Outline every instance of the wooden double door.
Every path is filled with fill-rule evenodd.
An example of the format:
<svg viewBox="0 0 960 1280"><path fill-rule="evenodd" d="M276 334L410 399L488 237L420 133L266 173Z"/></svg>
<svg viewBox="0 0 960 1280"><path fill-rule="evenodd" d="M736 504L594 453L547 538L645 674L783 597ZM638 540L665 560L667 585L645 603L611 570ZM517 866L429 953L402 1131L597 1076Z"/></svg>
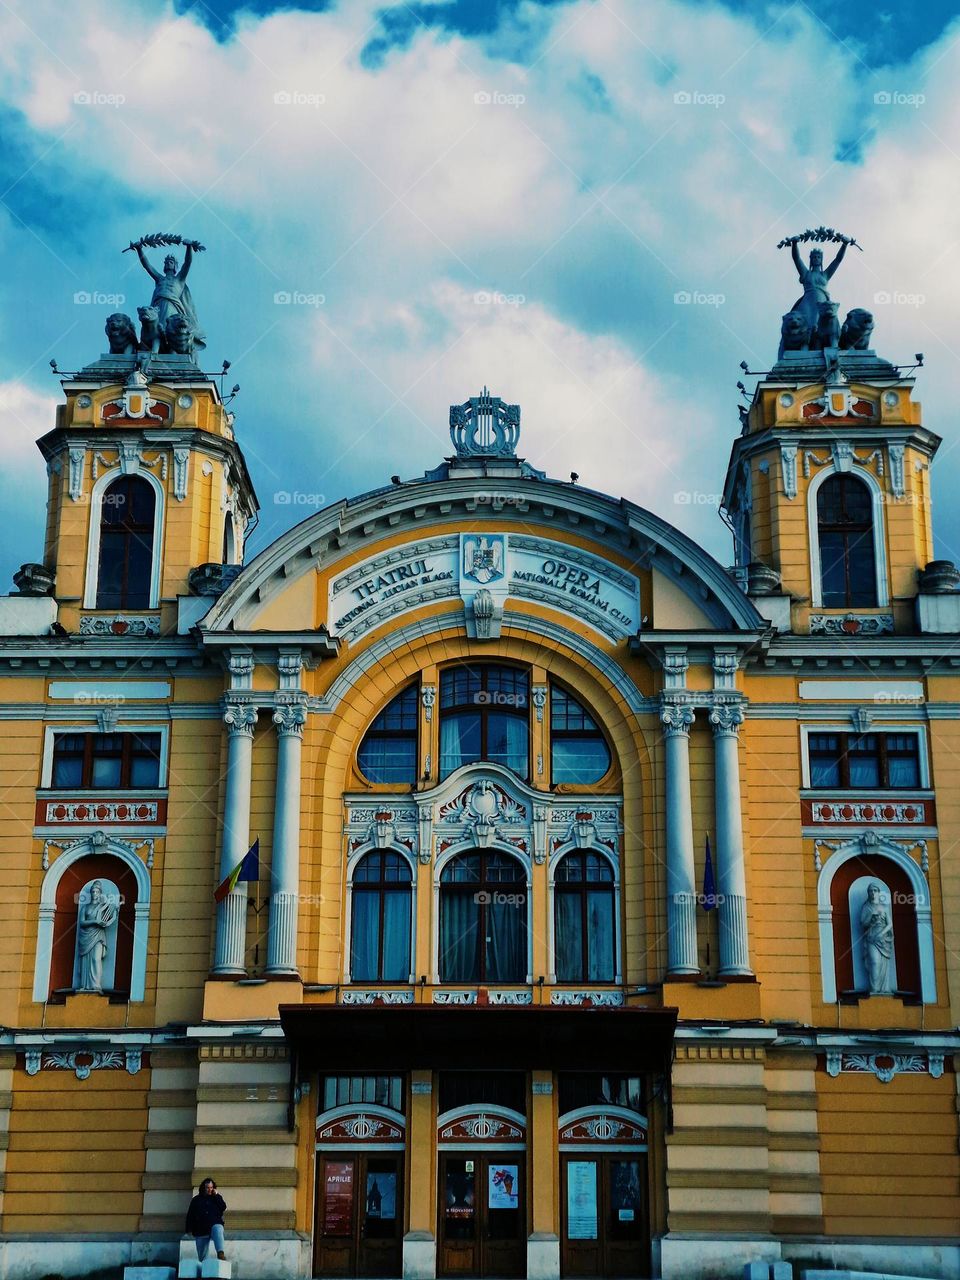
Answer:
<svg viewBox="0 0 960 1280"><path fill-rule="evenodd" d="M562 1155L561 1161L562 1234L561 1239L561 1273L566 1277L645 1277L650 1275L650 1262L646 1154L641 1152L579 1153Z"/></svg>
<svg viewBox="0 0 960 1280"><path fill-rule="evenodd" d="M314 1253L314 1275L320 1277L388 1277L402 1275L403 1197L403 1162L401 1153L336 1152L318 1154L317 1210Z"/></svg>
<svg viewBox="0 0 960 1280"><path fill-rule="evenodd" d="M441 1153L439 1172L439 1274L446 1277L523 1277L526 1273L527 1218L524 1153L511 1151L497 1152L479 1151L475 1153Z"/></svg>

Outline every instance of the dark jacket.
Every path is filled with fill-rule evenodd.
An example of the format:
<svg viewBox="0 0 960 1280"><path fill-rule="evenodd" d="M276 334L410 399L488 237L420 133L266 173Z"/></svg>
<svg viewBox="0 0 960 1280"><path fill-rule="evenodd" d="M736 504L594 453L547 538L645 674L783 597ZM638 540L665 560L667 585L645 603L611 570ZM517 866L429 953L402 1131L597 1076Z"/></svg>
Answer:
<svg viewBox="0 0 960 1280"><path fill-rule="evenodd" d="M223 1218L227 1207L223 1198L216 1192L211 1195L201 1193L194 1196L187 1212L185 1226L186 1232L196 1237L209 1236L212 1225L223 1224Z"/></svg>

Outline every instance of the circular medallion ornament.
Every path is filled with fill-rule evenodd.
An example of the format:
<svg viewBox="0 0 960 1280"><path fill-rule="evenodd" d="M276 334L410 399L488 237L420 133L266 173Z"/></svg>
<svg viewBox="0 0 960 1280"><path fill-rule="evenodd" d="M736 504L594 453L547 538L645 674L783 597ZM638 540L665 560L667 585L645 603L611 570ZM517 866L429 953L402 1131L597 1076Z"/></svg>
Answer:
<svg viewBox="0 0 960 1280"><path fill-rule="evenodd" d="M794 403L794 397L789 393L783 393L780 397L780 403L783 408L790 408Z"/></svg>
<svg viewBox="0 0 960 1280"><path fill-rule="evenodd" d="M92 406L92 397L88 394L84 393L79 395L78 396L76 402L77 408L86 409Z"/></svg>
<svg viewBox="0 0 960 1280"><path fill-rule="evenodd" d="M896 392L888 391L883 397L885 406L893 408L897 406L899 402L899 397Z"/></svg>
<svg viewBox="0 0 960 1280"><path fill-rule="evenodd" d="M178 397L177 404L182 409L189 409L193 404L193 397L189 394L184 393Z"/></svg>

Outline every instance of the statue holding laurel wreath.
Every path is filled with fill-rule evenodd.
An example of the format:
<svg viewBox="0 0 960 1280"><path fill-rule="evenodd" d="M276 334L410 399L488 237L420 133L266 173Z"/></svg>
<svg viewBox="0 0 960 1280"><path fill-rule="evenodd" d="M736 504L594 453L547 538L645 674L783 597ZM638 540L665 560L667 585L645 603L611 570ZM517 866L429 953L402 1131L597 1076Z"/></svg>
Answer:
<svg viewBox="0 0 960 1280"><path fill-rule="evenodd" d="M140 348L156 352L182 352L205 346L205 336L201 329L187 279L195 254L204 251L204 246L195 240L185 240L181 236L156 233L131 243L123 252L135 251L142 265L154 282L154 290L149 306L140 310L145 329L141 336ZM185 251L182 267L171 252L165 256L162 273L149 261L143 249L166 247L182 244Z"/></svg>
<svg viewBox="0 0 960 1280"><path fill-rule="evenodd" d="M837 305L831 300L828 286L850 246L860 247L854 238L822 226L779 241L778 248L789 246L803 292L783 318L779 359L788 350L814 350L845 345L840 334L850 334L849 317L842 331L837 316ZM808 264L803 262L798 245L809 241L840 244L840 248L829 265L824 266L823 251L818 247L811 249ZM858 311L857 317L868 314Z"/></svg>

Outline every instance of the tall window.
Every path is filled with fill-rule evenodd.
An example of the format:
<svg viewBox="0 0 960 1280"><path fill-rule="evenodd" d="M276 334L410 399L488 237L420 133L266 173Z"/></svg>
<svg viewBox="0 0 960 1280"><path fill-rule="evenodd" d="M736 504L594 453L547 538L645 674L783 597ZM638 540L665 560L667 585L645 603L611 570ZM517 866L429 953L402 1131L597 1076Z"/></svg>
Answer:
<svg viewBox="0 0 960 1280"><path fill-rule="evenodd" d="M107 609L113 608L146 609L150 606L156 496L150 483L141 476L129 475L120 477L107 488L102 497L96 607Z"/></svg>
<svg viewBox="0 0 960 1280"><path fill-rule="evenodd" d="M555 927L557 980L564 981L612 982L615 977L615 910L614 877L610 864L603 858L591 852L574 852L565 856L557 866L555 878Z"/></svg>
<svg viewBox="0 0 960 1280"><path fill-rule="evenodd" d="M115 789L152 788L160 786L160 763L161 735L157 733L124 733L109 734L81 733L56 734L54 740L53 767L51 785L55 788Z"/></svg>
<svg viewBox="0 0 960 1280"><path fill-rule="evenodd" d="M602 732L580 703L558 686L551 684L550 697L551 756L551 775L553 783L590 784L600 780L610 768L611 756Z"/></svg>
<svg viewBox="0 0 960 1280"><path fill-rule="evenodd" d="M409 866L401 855L390 851L368 853L357 865L353 874L352 907L351 976L354 981L407 982L411 971L411 922L412 876Z"/></svg>
<svg viewBox="0 0 960 1280"><path fill-rule="evenodd" d="M821 570L822 602L823 607L874 607L877 602L872 504L870 492L865 483L854 476L841 473L829 477L817 491L818 532Z"/></svg>
<svg viewBox="0 0 960 1280"><path fill-rule="evenodd" d="M417 770L418 687L415 683L395 697L374 720L363 739L358 754L359 769L371 783L390 783L412 785L416 780Z"/></svg>
<svg viewBox="0 0 960 1280"><path fill-rule="evenodd" d="M440 774L445 777L464 764L486 761L504 765L526 781L529 776L529 673L519 668L480 664L448 668L440 674Z"/></svg>
<svg viewBox="0 0 960 1280"><path fill-rule="evenodd" d="M477 852L454 857L442 871L440 893L440 980L444 982L525 982L527 973L527 911L526 884L522 867L516 859L498 852Z"/></svg>
<svg viewBox="0 0 960 1280"><path fill-rule="evenodd" d="M811 787L843 789L915 789L920 786L919 739L916 733L866 733L818 732L809 734L808 741Z"/></svg>

